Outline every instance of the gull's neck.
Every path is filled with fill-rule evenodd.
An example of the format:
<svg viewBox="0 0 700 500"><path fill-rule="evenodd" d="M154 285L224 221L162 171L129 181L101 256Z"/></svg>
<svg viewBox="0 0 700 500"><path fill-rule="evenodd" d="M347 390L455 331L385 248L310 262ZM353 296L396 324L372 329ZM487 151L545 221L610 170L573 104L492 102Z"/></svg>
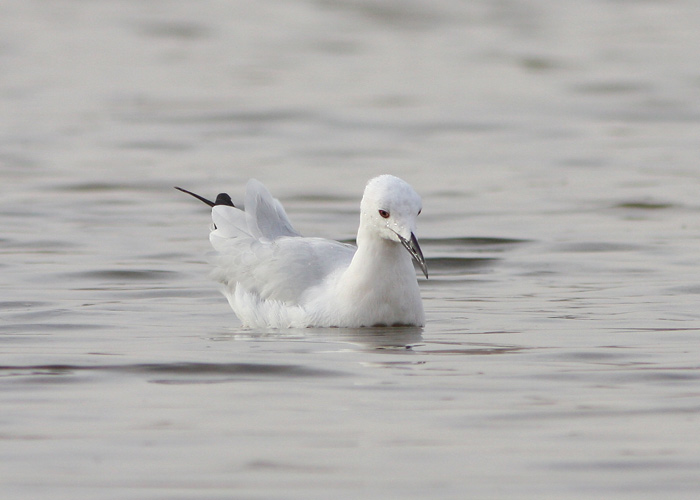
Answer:
<svg viewBox="0 0 700 500"><path fill-rule="evenodd" d="M374 287L385 285L394 288L408 282L416 283L415 272L410 255L400 243L382 238L363 227L359 228L357 238L357 250L346 273L346 278L352 276L356 286L362 286L368 283L372 283Z"/></svg>
<svg viewBox="0 0 700 500"><path fill-rule="evenodd" d="M339 312L347 315L346 322L360 326L387 325L401 324L422 326L424 322L423 308L415 272L410 255L400 243L381 238L375 233L365 230L361 226L357 239L358 248L350 264L340 277L335 290L337 300L336 304Z"/></svg>
<svg viewBox="0 0 700 500"><path fill-rule="evenodd" d="M358 248L350 264L338 278L326 303L332 305L333 310L330 314L342 319L342 322L352 325L363 326L404 324L422 326L424 322L423 308L415 272L410 254L403 247L400 243L384 239L361 226L357 238Z"/></svg>

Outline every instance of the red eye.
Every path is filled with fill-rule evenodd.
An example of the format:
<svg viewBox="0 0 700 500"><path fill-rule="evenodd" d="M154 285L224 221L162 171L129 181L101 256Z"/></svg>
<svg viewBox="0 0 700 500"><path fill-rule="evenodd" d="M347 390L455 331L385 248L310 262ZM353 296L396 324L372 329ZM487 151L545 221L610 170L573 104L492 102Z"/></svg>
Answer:
<svg viewBox="0 0 700 500"><path fill-rule="evenodd" d="M382 210L380 208L379 213L381 217L386 219L387 218L391 215L390 214L388 211Z"/></svg>

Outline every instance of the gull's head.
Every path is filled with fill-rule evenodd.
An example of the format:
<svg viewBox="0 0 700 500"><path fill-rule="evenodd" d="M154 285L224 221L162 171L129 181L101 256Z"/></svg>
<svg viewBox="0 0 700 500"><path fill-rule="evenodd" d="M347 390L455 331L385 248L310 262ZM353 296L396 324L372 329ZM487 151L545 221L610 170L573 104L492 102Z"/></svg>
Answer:
<svg viewBox="0 0 700 500"><path fill-rule="evenodd" d="M391 175L382 175L370 180L365 189L361 204L361 226L367 232L381 238L402 244L416 261L427 278L428 274L425 260L415 235L417 217L420 213L422 208L421 198L411 186L403 180Z"/></svg>

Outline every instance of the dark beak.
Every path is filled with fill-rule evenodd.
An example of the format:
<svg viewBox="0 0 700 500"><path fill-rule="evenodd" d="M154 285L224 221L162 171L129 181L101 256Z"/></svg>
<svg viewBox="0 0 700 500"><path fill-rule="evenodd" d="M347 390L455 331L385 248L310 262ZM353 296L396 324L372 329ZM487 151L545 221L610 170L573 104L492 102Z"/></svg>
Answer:
<svg viewBox="0 0 700 500"><path fill-rule="evenodd" d="M428 277L428 272L426 263L420 247L416 238L412 232L410 240L408 240L399 235L398 236L400 240L403 245L408 251L419 266L427 280Z"/></svg>

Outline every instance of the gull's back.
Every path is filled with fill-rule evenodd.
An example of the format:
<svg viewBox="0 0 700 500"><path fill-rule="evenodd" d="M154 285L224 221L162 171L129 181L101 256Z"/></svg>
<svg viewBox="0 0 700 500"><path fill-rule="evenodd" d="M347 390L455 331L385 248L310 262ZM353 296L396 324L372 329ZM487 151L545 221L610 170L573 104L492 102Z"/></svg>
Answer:
<svg viewBox="0 0 700 500"><path fill-rule="evenodd" d="M355 247L326 239L302 237L292 226L280 202L259 182L253 179L246 186L245 211L226 205L215 205L211 211L215 228L210 235L210 240L216 251L214 277L224 285L224 292L232 307L244 324L252 325L289 326L284 323L293 322L289 317L303 313L302 307L308 291L327 280L334 272L348 266L355 252Z"/></svg>

